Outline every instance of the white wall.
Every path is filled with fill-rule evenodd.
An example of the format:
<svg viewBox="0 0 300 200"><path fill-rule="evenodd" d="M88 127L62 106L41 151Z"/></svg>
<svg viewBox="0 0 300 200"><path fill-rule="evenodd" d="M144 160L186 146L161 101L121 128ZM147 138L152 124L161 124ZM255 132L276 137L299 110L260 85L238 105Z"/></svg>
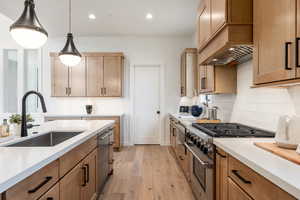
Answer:
<svg viewBox="0 0 300 200"><path fill-rule="evenodd" d="M220 116L226 121L237 122L257 127L275 131L277 125L277 121L280 115L287 115L300 114L300 86L296 86L288 88L250 88L252 85L252 68L253 64L251 60L248 62L238 66L237 85L237 95L216 95L212 97L212 104L220 105Z"/></svg>
<svg viewBox="0 0 300 200"><path fill-rule="evenodd" d="M190 47L192 42L190 37L105 37L82 37L76 39L76 45L81 52L124 52L126 58L125 65L125 87L124 98L54 98L50 97L51 93L51 84L50 61L49 52L59 52L65 43L65 38L51 38L43 48L43 81L42 92L44 94L49 113L61 114L72 113L85 113L85 108L83 107L91 101L96 107L96 113L118 113L122 112L126 113L125 122L125 135L122 141L126 144L131 144L132 138L130 138L129 129L130 110L129 106L130 99L131 97L129 93L130 73L130 69L133 65L162 64L165 68L165 78L164 82L166 99L165 97L166 113L177 111L177 103L179 100L179 77L180 55L184 48Z"/></svg>

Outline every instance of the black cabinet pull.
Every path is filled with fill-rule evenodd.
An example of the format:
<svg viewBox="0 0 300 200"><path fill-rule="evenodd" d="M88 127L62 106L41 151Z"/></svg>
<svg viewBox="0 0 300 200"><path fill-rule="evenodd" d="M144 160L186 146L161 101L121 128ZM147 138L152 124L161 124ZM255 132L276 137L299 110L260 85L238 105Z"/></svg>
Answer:
<svg viewBox="0 0 300 200"><path fill-rule="evenodd" d="M291 70L293 69L288 66L289 62L288 63L289 59L289 45L293 44L291 43L293 42L286 42L285 45L285 69L287 70Z"/></svg>
<svg viewBox="0 0 300 200"><path fill-rule="evenodd" d="M240 179L243 183L247 184L251 184L251 181L247 180L238 173L238 170L232 170L232 173Z"/></svg>
<svg viewBox="0 0 300 200"><path fill-rule="evenodd" d="M52 178L51 176L47 176L44 181L39 184L38 186L33 189L32 189L27 192L31 194L36 192L50 181Z"/></svg>
<svg viewBox="0 0 300 200"><path fill-rule="evenodd" d="M86 168L87 168L86 173L87 171L86 179L87 177L86 182L87 183L89 183L90 177L90 171L89 164L85 164Z"/></svg>
<svg viewBox="0 0 300 200"><path fill-rule="evenodd" d="M299 45L300 37L297 37L296 40L296 50L295 48L296 52L296 57L295 55L296 59L296 67L299 68L300 67L299 62Z"/></svg>
<svg viewBox="0 0 300 200"><path fill-rule="evenodd" d="M216 152L219 156L223 158L228 158L220 153L221 152L216 151Z"/></svg>
<svg viewBox="0 0 300 200"><path fill-rule="evenodd" d="M82 167L83 173L83 179L84 183L82 185L84 188L87 184L87 176L86 178L87 174L87 170L86 166L84 166Z"/></svg>
<svg viewBox="0 0 300 200"><path fill-rule="evenodd" d="M54 200L54 198L53 197L49 197L45 200Z"/></svg>

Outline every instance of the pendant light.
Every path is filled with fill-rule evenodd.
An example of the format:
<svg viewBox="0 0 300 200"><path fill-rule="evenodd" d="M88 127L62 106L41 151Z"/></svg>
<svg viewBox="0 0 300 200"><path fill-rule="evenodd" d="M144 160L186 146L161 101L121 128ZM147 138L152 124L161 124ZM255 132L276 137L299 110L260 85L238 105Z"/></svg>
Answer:
<svg viewBox="0 0 300 200"><path fill-rule="evenodd" d="M39 48L45 44L47 40L48 36L47 32L41 24L38 19L35 12L35 5L33 0L25 0L24 4L25 6L22 14L18 20L13 24L10 27L10 32L14 40L20 45L25 48L30 49L35 49Z"/></svg>
<svg viewBox="0 0 300 200"><path fill-rule="evenodd" d="M70 67L75 66L79 64L81 60L81 55L78 50L77 50L73 41L73 35L71 32L71 0L69 0L69 32L67 35L67 39L66 43L64 47L59 54L59 57L62 63L65 65Z"/></svg>

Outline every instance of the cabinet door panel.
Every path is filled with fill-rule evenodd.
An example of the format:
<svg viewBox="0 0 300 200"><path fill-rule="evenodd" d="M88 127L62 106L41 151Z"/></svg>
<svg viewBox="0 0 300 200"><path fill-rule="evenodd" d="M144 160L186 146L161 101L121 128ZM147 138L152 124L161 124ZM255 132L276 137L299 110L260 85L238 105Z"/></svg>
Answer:
<svg viewBox="0 0 300 200"><path fill-rule="evenodd" d="M258 84L291 79L295 78L295 61L294 56L295 24L296 4L295 0L279 0L274 4L273 0L254 0L254 73L254 83ZM291 41L291 44L286 43Z"/></svg>
<svg viewBox="0 0 300 200"><path fill-rule="evenodd" d="M241 189L229 178L228 179L228 199L233 200L252 200L252 198L251 198Z"/></svg>
<svg viewBox="0 0 300 200"><path fill-rule="evenodd" d="M83 167L87 167L88 172L87 175L87 185L83 187L82 186L82 191L81 196L82 194L82 200L91 200L96 199L97 194L96 183L96 174L97 168L96 170L97 162L97 149L94 150L94 151L83 160Z"/></svg>
<svg viewBox="0 0 300 200"><path fill-rule="evenodd" d="M52 96L60 96L58 97L68 96L68 94L67 90L69 86L68 77L68 67L61 63L61 62L59 59L59 57L51 57L52 73Z"/></svg>
<svg viewBox="0 0 300 200"><path fill-rule="evenodd" d="M181 85L180 89L181 97L187 96L186 95L186 53L183 53L181 56L181 74L180 72L181 78L180 76Z"/></svg>
<svg viewBox="0 0 300 200"><path fill-rule="evenodd" d="M202 47L207 42L211 35L211 19L210 4L210 0L203 0L204 2L202 3L204 3L198 17L198 28L199 34L198 32L199 44L199 48Z"/></svg>
<svg viewBox="0 0 300 200"><path fill-rule="evenodd" d="M69 86L71 90L70 91L70 96L74 96L81 97L86 96L86 71L85 62L85 58L82 58L81 62L76 66L72 67L69 67Z"/></svg>
<svg viewBox="0 0 300 200"><path fill-rule="evenodd" d="M123 68L122 63L123 65L122 57L111 56L105 57L104 58L104 86L105 92L104 90L105 96L112 97L118 97L122 96L122 84Z"/></svg>
<svg viewBox="0 0 300 200"><path fill-rule="evenodd" d="M38 199L41 200L60 200L59 195L59 183L56 184L56 185L51 188L48 192Z"/></svg>
<svg viewBox="0 0 300 200"><path fill-rule="evenodd" d="M227 192L228 194L227 179L228 161L226 153L222 151L219 149L217 149L216 160L216 200L226 200L228 199Z"/></svg>
<svg viewBox="0 0 300 200"><path fill-rule="evenodd" d="M61 178L60 185L60 200L83 200L81 197L81 191L84 180L83 179L83 172L82 165L78 164L77 166L62 179Z"/></svg>
<svg viewBox="0 0 300 200"><path fill-rule="evenodd" d="M206 68L206 77L207 81L206 79L207 83L206 92L214 92L215 88L215 77L214 66L212 65L207 65Z"/></svg>
<svg viewBox="0 0 300 200"><path fill-rule="evenodd" d="M226 20L226 4L227 0L211 0L211 20L212 34L214 34L216 32L225 24Z"/></svg>
<svg viewBox="0 0 300 200"><path fill-rule="evenodd" d="M205 85L207 85L206 82L207 84L206 75L206 66L202 65L200 65L199 68L199 89L200 93L205 92L205 90L207 86Z"/></svg>
<svg viewBox="0 0 300 200"><path fill-rule="evenodd" d="M297 78L300 78L300 0L297 0L297 26L296 24L297 32L297 38L299 38L295 41L298 42L298 52L295 52L299 54L295 56L297 56L297 61L296 65L297 69Z"/></svg>
<svg viewBox="0 0 300 200"><path fill-rule="evenodd" d="M103 80L103 57L100 57L90 56L88 57L87 58L87 96L97 97L98 96L102 96Z"/></svg>

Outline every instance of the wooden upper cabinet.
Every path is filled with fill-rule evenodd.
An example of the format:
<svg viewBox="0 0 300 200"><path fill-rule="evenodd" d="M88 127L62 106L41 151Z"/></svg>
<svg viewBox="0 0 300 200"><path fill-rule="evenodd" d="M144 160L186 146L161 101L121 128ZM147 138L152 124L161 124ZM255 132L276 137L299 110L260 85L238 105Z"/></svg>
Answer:
<svg viewBox="0 0 300 200"><path fill-rule="evenodd" d="M81 61L78 66L70 67L63 65L60 61L57 53L50 53L51 58L52 72L52 96L59 97L63 97L67 96L74 97L122 97L123 70L123 53L84 53Z"/></svg>
<svg viewBox="0 0 300 200"><path fill-rule="evenodd" d="M69 67L69 96L80 97L86 96L86 71L85 62L85 58L84 56L81 60L81 61L77 66Z"/></svg>
<svg viewBox="0 0 300 200"><path fill-rule="evenodd" d="M295 54L296 22L296 0L278 0L275 5L273 0L254 0L254 84L270 83L271 82L282 81L296 78L295 61Z"/></svg>
<svg viewBox="0 0 300 200"><path fill-rule="evenodd" d="M211 0L211 27L212 33L214 33L216 32L225 24L227 15L226 9L228 7L226 6L227 0Z"/></svg>
<svg viewBox="0 0 300 200"><path fill-rule="evenodd" d="M181 55L180 83L181 83L180 89L180 93L181 97L186 96L192 97L198 94L198 84L196 84L198 79L197 59L197 49L193 48L188 48L184 50L184 51Z"/></svg>
<svg viewBox="0 0 300 200"><path fill-rule="evenodd" d="M95 97L104 95L103 94L103 57L99 56L87 56L86 61L87 65L87 96L95 96Z"/></svg>
<svg viewBox="0 0 300 200"><path fill-rule="evenodd" d="M225 94L236 93L236 89L237 75L236 66L234 65L200 65L199 68L200 72L199 83L199 92L203 94L211 93L220 94Z"/></svg>
<svg viewBox="0 0 300 200"><path fill-rule="evenodd" d="M123 70L123 57L119 56L105 56L104 59L103 64L103 80L104 96L111 97L117 97L122 96L122 90Z"/></svg>
<svg viewBox="0 0 300 200"><path fill-rule="evenodd" d="M60 97L68 96L69 81L68 77L69 75L69 71L68 67L61 63L60 59L57 57L51 57L52 73L52 96L62 96Z"/></svg>
<svg viewBox="0 0 300 200"><path fill-rule="evenodd" d="M198 32L198 44L199 48L204 46L207 42L209 39L211 35L211 14L210 1L212 0L203 0L200 5L198 14L198 18L197 22L199 34Z"/></svg>

